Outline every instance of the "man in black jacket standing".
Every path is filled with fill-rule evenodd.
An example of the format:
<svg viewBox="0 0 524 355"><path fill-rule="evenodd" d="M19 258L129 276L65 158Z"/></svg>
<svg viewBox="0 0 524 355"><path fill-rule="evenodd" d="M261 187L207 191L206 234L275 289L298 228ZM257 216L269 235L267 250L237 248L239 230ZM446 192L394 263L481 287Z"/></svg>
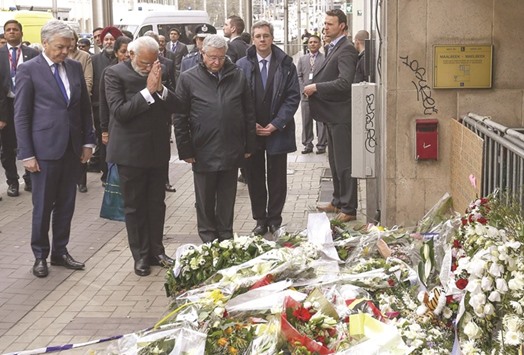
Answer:
<svg viewBox="0 0 524 355"><path fill-rule="evenodd" d="M252 26L253 45L248 49L247 56L242 58L236 63L244 72L248 80L255 103L257 144L257 149L251 158L247 160L245 171L251 203L253 216L257 224L253 230L253 234L264 235L268 230L273 233L282 225L282 213L287 193L287 154L296 150L294 115L300 102L300 94L298 78L296 68L291 57L273 44L273 27L269 22L259 21Z"/></svg>
<svg viewBox="0 0 524 355"><path fill-rule="evenodd" d="M255 120L253 103L244 73L226 57L227 43L223 37L215 34L207 36L203 43L202 54L202 62L181 74L176 89L177 98L184 104L183 112L175 114L175 133L180 159L192 164L193 169L197 214L198 233L203 242L210 242L215 239L221 240L233 238L233 226L234 208L237 186L236 182L239 165L255 151Z"/></svg>
<svg viewBox="0 0 524 355"><path fill-rule="evenodd" d="M145 36L133 41L128 47L131 61L124 61L108 68L105 72L104 82L110 115L109 126L110 137L107 148L107 160L117 164L120 177L121 189L124 201L125 222L131 251L135 262L134 267L136 275L145 276L150 274L150 265L171 266L174 261L166 255L163 243L163 234L166 208L164 187L167 176L167 167L170 157L170 144L168 127L172 112L180 106L173 93L162 85L162 71L158 56L158 43L152 38Z"/></svg>
<svg viewBox="0 0 524 355"><path fill-rule="evenodd" d="M15 83L16 73L19 65L39 55L38 51L21 44L23 35L22 26L17 20L9 20L4 25L4 33L7 44L0 48L0 90L4 90L5 100L4 114L0 116L0 132L2 148L1 151L1 163L4 168L8 186L7 195L13 197L19 196L19 176L17 172L16 161L16 156L17 142L14 123L14 111ZM27 170L23 176L25 183L25 191L31 191L32 189L30 173Z"/></svg>
<svg viewBox="0 0 524 355"><path fill-rule="evenodd" d="M233 63L236 63L240 58L244 57L249 46L240 36L244 31L245 25L243 19L236 15L232 15L226 19L225 23L223 27L224 36L229 39L227 54Z"/></svg>

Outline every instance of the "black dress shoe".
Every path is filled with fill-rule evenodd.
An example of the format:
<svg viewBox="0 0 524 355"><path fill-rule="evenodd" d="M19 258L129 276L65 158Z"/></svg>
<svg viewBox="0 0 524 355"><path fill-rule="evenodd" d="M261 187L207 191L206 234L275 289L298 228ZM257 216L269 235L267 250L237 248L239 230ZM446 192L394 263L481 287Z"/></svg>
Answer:
<svg viewBox="0 0 524 355"><path fill-rule="evenodd" d="M166 183L165 188L166 191L169 192L176 192L176 188L170 184Z"/></svg>
<svg viewBox="0 0 524 355"><path fill-rule="evenodd" d="M15 197L19 196L19 185L17 184L9 184L7 191L7 195L11 197Z"/></svg>
<svg viewBox="0 0 524 355"><path fill-rule="evenodd" d="M146 259L142 258L143 259L136 260L134 266L134 270L136 275L141 276L146 276L150 274L151 273L150 266Z"/></svg>
<svg viewBox="0 0 524 355"><path fill-rule="evenodd" d="M262 236L266 234L268 230L267 226L265 225L257 225L252 231L253 234L256 235L260 235Z"/></svg>
<svg viewBox="0 0 524 355"><path fill-rule="evenodd" d="M326 153L326 149L324 148L317 148L316 154L322 154Z"/></svg>
<svg viewBox="0 0 524 355"><path fill-rule="evenodd" d="M63 266L66 268L76 270L81 270L85 268L85 264L81 262L75 261L69 253L65 254L60 256L51 256L51 265L59 266Z"/></svg>
<svg viewBox="0 0 524 355"><path fill-rule="evenodd" d="M161 254L159 255L151 256L150 259L150 264L152 265L156 265L168 268L173 266L175 262L176 261L165 254Z"/></svg>
<svg viewBox="0 0 524 355"><path fill-rule="evenodd" d="M309 154L313 152L313 148L307 147L303 149L301 153L304 154Z"/></svg>
<svg viewBox="0 0 524 355"><path fill-rule="evenodd" d="M84 193L88 192L88 190L87 186L82 184L78 184L78 190L80 193Z"/></svg>
<svg viewBox="0 0 524 355"><path fill-rule="evenodd" d="M269 230L271 234L272 232L272 234L276 232L276 231L280 229L281 226L279 225L269 225Z"/></svg>
<svg viewBox="0 0 524 355"><path fill-rule="evenodd" d="M40 278L47 277L48 275L48 268L47 264L46 259L41 258L37 258L33 266L32 271L33 275Z"/></svg>
<svg viewBox="0 0 524 355"><path fill-rule="evenodd" d="M32 184L30 183L28 184L27 182L24 187L24 191L31 192L32 192Z"/></svg>

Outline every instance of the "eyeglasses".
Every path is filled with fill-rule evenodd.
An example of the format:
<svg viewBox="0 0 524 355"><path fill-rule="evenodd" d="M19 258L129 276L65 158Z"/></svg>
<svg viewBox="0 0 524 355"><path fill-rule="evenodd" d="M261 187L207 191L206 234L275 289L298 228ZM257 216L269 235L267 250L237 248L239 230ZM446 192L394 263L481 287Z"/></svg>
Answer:
<svg viewBox="0 0 524 355"><path fill-rule="evenodd" d="M212 62L221 62L225 61L225 56L220 57L216 56L210 56L205 53L203 54Z"/></svg>

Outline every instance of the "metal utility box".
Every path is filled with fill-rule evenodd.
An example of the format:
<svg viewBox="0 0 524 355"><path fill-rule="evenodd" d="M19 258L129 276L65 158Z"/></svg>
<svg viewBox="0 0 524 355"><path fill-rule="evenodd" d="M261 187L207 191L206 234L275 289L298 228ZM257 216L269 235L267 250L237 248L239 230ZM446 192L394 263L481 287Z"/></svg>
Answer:
<svg viewBox="0 0 524 355"><path fill-rule="evenodd" d="M438 160L438 119L416 119L416 160Z"/></svg>
<svg viewBox="0 0 524 355"><path fill-rule="evenodd" d="M352 177L357 178L374 178L376 175L376 154L378 147L378 126L376 110L377 108L377 84L364 82L357 84L352 84L352 167Z"/></svg>

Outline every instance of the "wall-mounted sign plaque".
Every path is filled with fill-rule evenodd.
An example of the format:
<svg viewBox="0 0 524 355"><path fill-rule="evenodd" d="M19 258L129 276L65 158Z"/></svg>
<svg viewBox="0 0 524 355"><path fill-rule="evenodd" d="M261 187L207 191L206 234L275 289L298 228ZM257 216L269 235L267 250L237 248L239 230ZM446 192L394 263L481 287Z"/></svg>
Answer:
<svg viewBox="0 0 524 355"><path fill-rule="evenodd" d="M476 88L492 88L492 67L493 45L434 45L434 51L433 64L434 62L433 89L465 88L469 89Z"/></svg>

